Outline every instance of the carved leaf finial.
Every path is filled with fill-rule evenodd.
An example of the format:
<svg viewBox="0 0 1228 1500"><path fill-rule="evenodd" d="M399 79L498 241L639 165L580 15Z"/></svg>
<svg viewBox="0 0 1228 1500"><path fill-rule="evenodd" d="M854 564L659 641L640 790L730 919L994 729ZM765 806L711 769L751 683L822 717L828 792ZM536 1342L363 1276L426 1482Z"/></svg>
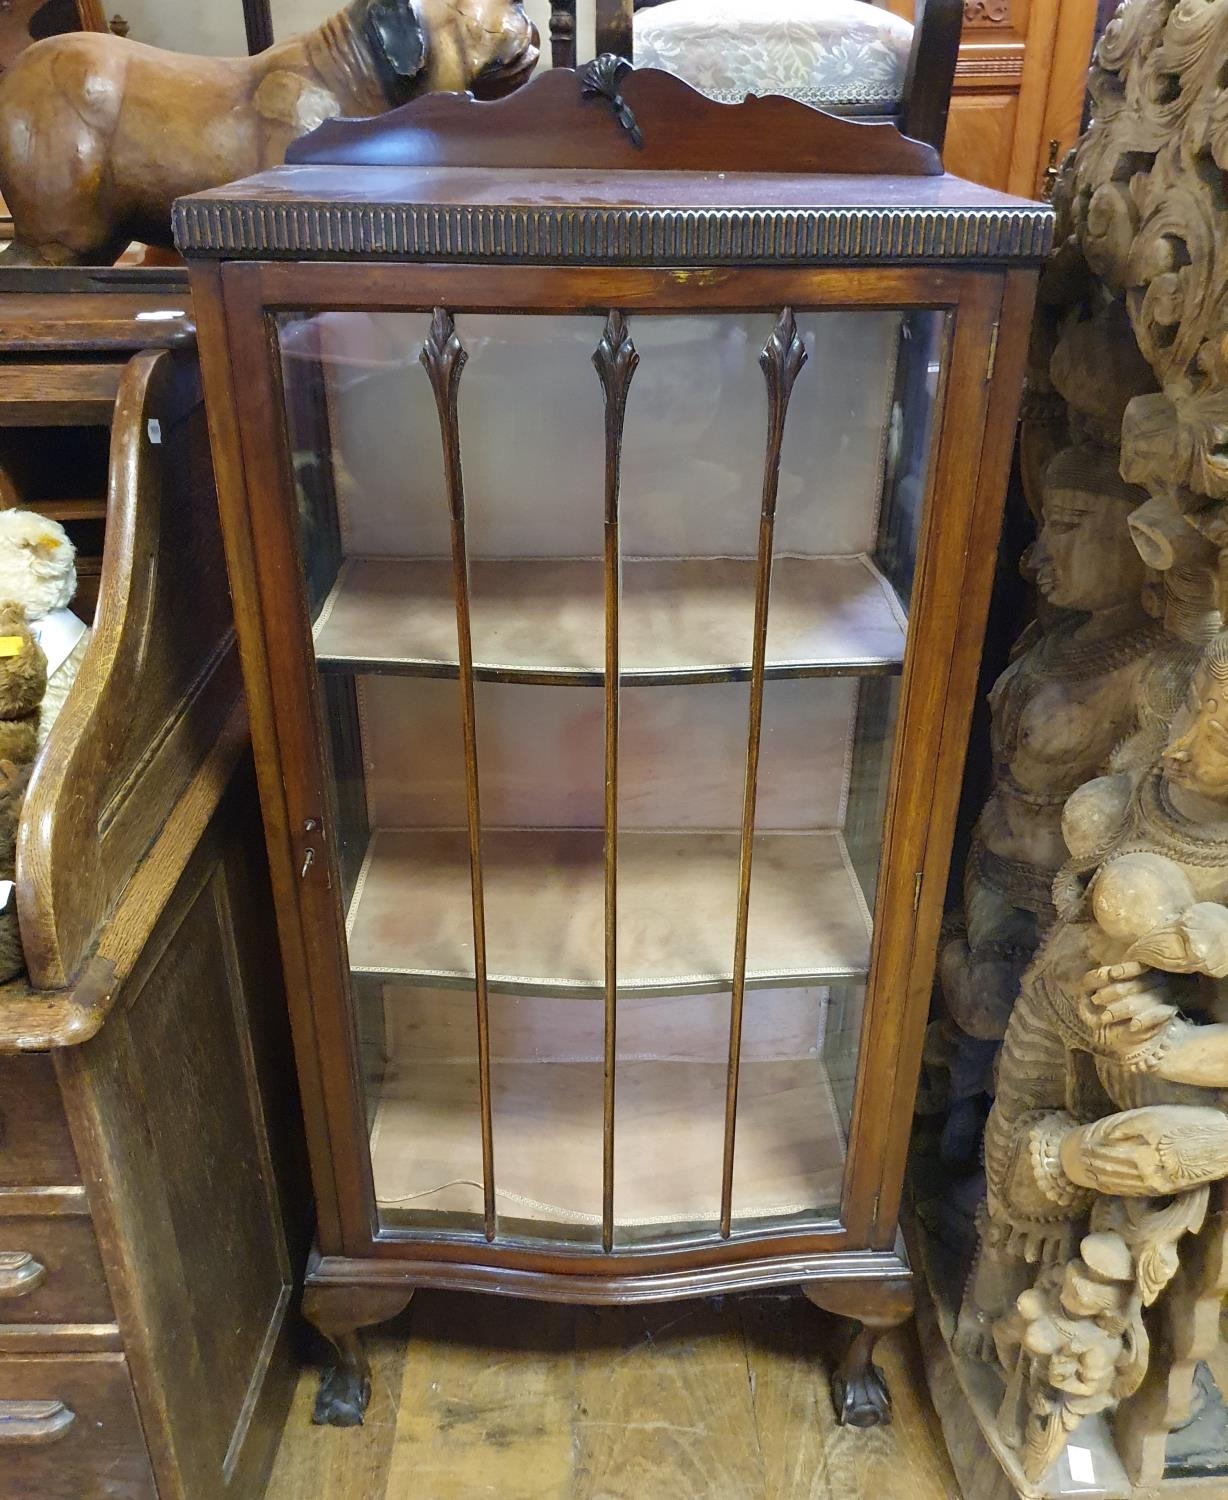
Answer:
<svg viewBox="0 0 1228 1500"><path fill-rule="evenodd" d="M604 97L610 104L619 123L627 133L636 148L643 148L644 140L634 115L623 99L618 86L622 75L633 67L627 59L612 53L603 53L585 68L581 78L581 96L585 98Z"/></svg>
<svg viewBox="0 0 1228 1500"><path fill-rule="evenodd" d="M639 355L634 345L626 318L620 310L611 310L602 337L591 358L605 394L606 420L606 520L616 520L621 462L622 440L626 405L630 384L639 363Z"/></svg>
<svg viewBox="0 0 1228 1500"><path fill-rule="evenodd" d="M762 352L759 361L769 385L769 399L773 401L782 400L787 403L797 376L807 361L808 354L797 328L795 316L791 308L784 308Z"/></svg>
<svg viewBox="0 0 1228 1500"><path fill-rule="evenodd" d="M764 483L763 514L767 517L774 516L778 489L780 460L787 409L795 380L808 359L805 345L798 332L793 309L785 307L758 360L767 381L769 404L769 431Z"/></svg>
<svg viewBox="0 0 1228 1500"><path fill-rule="evenodd" d="M614 310L609 313L601 341L591 357L608 400L619 399L624 405L631 379L639 363L639 356L632 339L626 318L621 311Z"/></svg>
<svg viewBox="0 0 1228 1500"><path fill-rule="evenodd" d="M430 378L438 401L454 401L457 386L468 356L456 332L454 318L445 308L435 307L429 331L419 357Z"/></svg>
<svg viewBox="0 0 1228 1500"><path fill-rule="evenodd" d="M461 467L458 410L458 386L468 355L456 332L454 318L445 308L435 307L429 331L420 354L420 360L431 380L440 420L446 485L453 518L463 520L465 504Z"/></svg>

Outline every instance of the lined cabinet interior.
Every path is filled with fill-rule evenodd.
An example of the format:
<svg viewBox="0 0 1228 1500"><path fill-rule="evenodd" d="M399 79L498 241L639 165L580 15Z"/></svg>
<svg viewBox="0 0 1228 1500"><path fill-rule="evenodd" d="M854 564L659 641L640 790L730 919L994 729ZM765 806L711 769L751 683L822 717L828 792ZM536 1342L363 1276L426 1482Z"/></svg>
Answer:
<svg viewBox="0 0 1228 1500"><path fill-rule="evenodd" d="M947 316L912 310L554 316L435 310L399 313L308 311L278 315L287 427L319 685L331 752L329 826L340 874L377 1203L384 1228L628 1246L838 1219L868 975L887 786L933 417L941 382Z"/></svg>

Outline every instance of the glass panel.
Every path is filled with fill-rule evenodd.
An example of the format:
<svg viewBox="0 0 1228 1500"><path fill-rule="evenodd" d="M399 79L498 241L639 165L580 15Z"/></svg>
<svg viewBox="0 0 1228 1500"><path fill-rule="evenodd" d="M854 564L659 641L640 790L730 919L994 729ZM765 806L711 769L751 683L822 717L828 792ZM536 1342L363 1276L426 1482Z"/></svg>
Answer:
<svg viewBox="0 0 1228 1500"><path fill-rule="evenodd" d="M329 755L332 805L378 1209L385 1227L622 1249L776 1223L804 1226L838 1216L855 1087L890 760L945 319L897 312L725 315L612 317L328 312L279 319L287 422ZM784 417L778 483L763 489L772 414ZM748 746L759 752L754 803L746 802ZM622 464L618 495L607 488L606 447ZM753 828L749 884L741 878L744 835ZM448 469L444 451L458 434L462 468ZM607 776L617 821L607 828Z"/></svg>

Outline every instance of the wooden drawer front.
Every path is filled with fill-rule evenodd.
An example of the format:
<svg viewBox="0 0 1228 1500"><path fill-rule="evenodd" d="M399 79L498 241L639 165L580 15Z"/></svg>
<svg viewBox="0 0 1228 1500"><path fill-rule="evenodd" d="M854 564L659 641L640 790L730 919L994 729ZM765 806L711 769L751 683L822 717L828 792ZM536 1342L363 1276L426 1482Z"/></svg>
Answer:
<svg viewBox="0 0 1228 1500"><path fill-rule="evenodd" d="M78 1185L80 1177L54 1071L50 1057L33 1055L0 1057L0 1188Z"/></svg>
<svg viewBox="0 0 1228 1500"><path fill-rule="evenodd" d="M0 1327L6 1324L76 1324L112 1322L112 1308L92 1224L89 1218L9 1216L0 1215Z"/></svg>
<svg viewBox="0 0 1228 1500"><path fill-rule="evenodd" d="M68 1357L35 1356L0 1359L0 1500L156 1500L156 1491L143 1440L126 1361L121 1354Z"/></svg>

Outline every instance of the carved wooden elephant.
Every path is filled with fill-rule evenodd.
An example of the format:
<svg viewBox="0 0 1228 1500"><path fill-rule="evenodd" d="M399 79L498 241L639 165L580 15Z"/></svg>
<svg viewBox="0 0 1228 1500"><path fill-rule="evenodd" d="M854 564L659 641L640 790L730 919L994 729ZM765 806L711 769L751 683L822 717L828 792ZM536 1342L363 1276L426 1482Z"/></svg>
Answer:
<svg viewBox="0 0 1228 1500"><path fill-rule="evenodd" d="M221 59L173 53L105 34L87 33L51 38L28 49L0 81L0 190L14 218L15 236L5 264L109 264L131 239L169 248L171 204L180 196L216 186L281 162L291 141L333 115L374 115L427 91L469 89L489 97L506 92L526 78L537 60L537 34L518 0L354 0L318 28L250 58Z"/></svg>

